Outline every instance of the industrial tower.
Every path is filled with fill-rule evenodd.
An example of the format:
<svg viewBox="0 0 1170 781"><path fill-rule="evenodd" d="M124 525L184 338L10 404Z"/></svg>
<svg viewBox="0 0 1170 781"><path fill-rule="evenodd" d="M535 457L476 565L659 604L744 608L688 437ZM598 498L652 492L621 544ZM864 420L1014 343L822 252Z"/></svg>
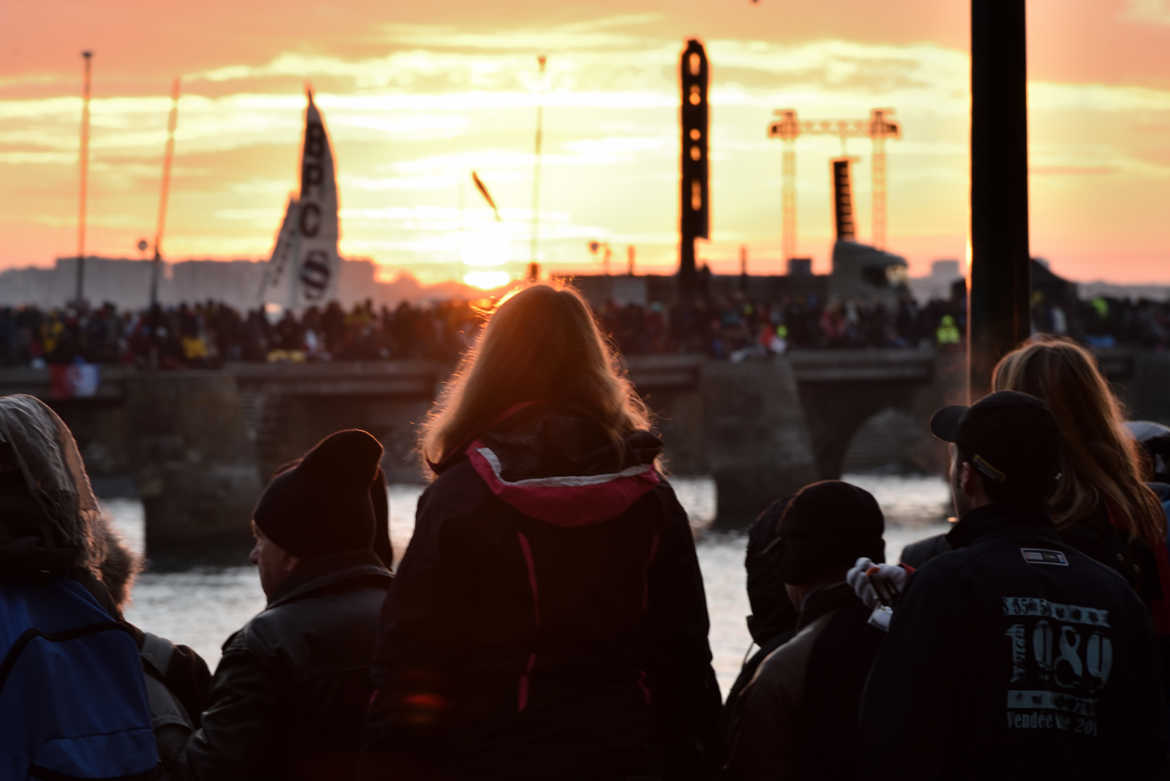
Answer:
<svg viewBox="0 0 1170 781"><path fill-rule="evenodd" d="M690 39L681 55L680 68L681 96L680 234L679 290L686 295L692 294L696 276L694 242L696 238L709 238L708 139L708 110L707 99L708 77L708 62L702 45L698 40Z"/></svg>
<svg viewBox="0 0 1170 781"><path fill-rule="evenodd" d="M843 147L847 138L868 137L871 141L872 151L871 164L872 212L871 241L875 247L884 248L886 237L886 196L887 188L885 139L899 138L901 134L900 124L892 119L894 109L872 109L868 119L798 120L796 109L782 109L773 112L777 118L768 124L768 136L784 141L782 164L782 243L785 260L796 255L796 242L795 139L801 135L835 135L841 138Z"/></svg>

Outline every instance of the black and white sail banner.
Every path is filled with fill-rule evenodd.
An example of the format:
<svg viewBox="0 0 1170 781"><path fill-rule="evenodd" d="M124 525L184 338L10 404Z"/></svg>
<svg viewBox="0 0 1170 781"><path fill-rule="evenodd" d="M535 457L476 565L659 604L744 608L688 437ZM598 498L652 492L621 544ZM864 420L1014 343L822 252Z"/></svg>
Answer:
<svg viewBox="0 0 1170 781"><path fill-rule="evenodd" d="M332 151L323 121L310 92L301 157L300 184L300 198L290 200L266 276L262 298L295 309L321 304L336 296L339 271L338 240L339 236L338 197Z"/></svg>
<svg viewBox="0 0 1170 781"><path fill-rule="evenodd" d="M291 303L293 274L289 272L295 269L299 256L298 203L295 197L290 196L283 219L270 260L266 268L260 297L262 302L275 302L285 306Z"/></svg>

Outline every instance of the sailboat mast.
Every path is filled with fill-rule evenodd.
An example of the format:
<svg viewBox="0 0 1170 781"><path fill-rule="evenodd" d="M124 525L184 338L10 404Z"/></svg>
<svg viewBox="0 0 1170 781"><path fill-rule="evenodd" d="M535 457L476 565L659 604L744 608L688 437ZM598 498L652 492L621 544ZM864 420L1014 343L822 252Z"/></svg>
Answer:
<svg viewBox="0 0 1170 781"><path fill-rule="evenodd" d="M180 79L175 77L172 89L172 104L169 118L167 138L164 155L159 207L154 247L154 255L151 274L150 304L152 311L158 302L158 289L161 261L161 241L164 232L174 148L174 139L177 123L177 113L180 90Z"/></svg>

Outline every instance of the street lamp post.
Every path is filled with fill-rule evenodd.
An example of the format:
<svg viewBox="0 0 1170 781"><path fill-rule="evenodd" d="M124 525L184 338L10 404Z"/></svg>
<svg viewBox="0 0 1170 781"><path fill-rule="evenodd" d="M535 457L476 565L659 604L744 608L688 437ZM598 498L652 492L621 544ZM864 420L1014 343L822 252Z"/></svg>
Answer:
<svg viewBox="0 0 1170 781"><path fill-rule="evenodd" d="M611 268L612 249L608 243L595 240L588 243L589 251L596 257L600 251L602 254L603 269L606 276L610 276Z"/></svg>
<svg viewBox="0 0 1170 781"><path fill-rule="evenodd" d="M531 253L530 263L539 263L539 245L540 199L539 201L542 155L543 115L543 101L544 85L547 57L543 54L538 57L540 80L538 87L537 119L536 123L534 159Z"/></svg>
<svg viewBox="0 0 1170 781"><path fill-rule="evenodd" d="M81 52L84 63L83 100L80 144L79 167L80 182L77 261L75 295L75 300L79 307L84 299L85 237L86 229L87 203L87 184L89 149L90 108L92 51L86 50Z"/></svg>

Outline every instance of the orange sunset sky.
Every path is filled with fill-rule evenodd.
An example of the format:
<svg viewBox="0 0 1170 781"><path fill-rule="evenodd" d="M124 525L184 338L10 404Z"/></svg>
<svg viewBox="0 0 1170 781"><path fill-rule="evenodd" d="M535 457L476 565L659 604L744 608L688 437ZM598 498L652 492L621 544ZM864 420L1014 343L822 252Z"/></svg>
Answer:
<svg viewBox="0 0 1170 781"><path fill-rule="evenodd" d="M0 5L0 180L0 268L47 264L76 250L82 48L94 55L88 253L135 257L134 242L154 232L171 79L183 78L165 251L166 257L268 257L289 191L295 190L306 81L312 83L334 147L341 202L341 252L437 282L501 260L515 274L529 258L535 115L540 93L545 104L541 258L547 270L596 268L587 242L608 241L619 269L632 243L641 271L672 269L677 258L678 57L688 35L704 40L710 61L712 241L699 243L699 256L720 271L738 271L739 246L747 245L752 272L780 272L780 145L764 132L774 108L795 107L803 118L865 117L872 107L893 107L904 137L889 143L889 249L907 256L914 274L926 273L931 259L963 257L968 224L969 2L953 0L759 0L557 0L446 0L442 3L207 0L199 2L8 0ZM1059 273L1081 280L1170 281L1170 0L1031 0L1028 4L1031 248ZM825 272L830 248L828 159L841 151L837 138L807 136L798 142L799 250ZM869 236L869 142L854 139L856 201L862 238ZM497 229L469 179L475 168L501 207L504 225ZM538 80L537 54L549 55L547 83Z"/></svg>

